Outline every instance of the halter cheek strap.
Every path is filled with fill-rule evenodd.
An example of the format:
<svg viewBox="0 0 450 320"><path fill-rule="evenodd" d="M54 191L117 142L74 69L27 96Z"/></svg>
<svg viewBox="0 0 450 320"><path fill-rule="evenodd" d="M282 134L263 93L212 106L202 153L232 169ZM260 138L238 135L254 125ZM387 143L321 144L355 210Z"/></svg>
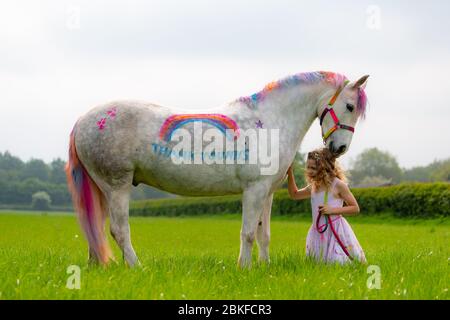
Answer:
<svg viewBox="0 0 450 320"><path fill-rule="evenodd" d="M323 140L325 144L327 142L326 141L331 134L335 131L339 129L344 129L353 132L355 131L353 127L342 124L340 122L334 111L333 106L337 99L339 95L342 91L349 81L347 81L349 80L345 81L343 86L339 88L333 96L328 103L327 107L325 108L320 117L320 125L322 126L323 121L326 115L329 113L333 120L334 124L324 135L323 133Z"/></svg>

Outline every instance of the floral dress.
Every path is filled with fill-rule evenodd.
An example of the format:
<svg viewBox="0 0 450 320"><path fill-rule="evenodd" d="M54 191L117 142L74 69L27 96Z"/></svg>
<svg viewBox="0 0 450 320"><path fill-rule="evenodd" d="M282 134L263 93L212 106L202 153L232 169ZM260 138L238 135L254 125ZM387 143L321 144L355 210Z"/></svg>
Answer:
<svg viewBox="0 0 450 320"><path fill-rule="evenodd" d="M314 258L319 261L330 262L348 263L352 261L350 257L355 260L365 263L366 259L363 251L350 225L342 215L330 215L332 226L327 224L327 215L322 215L318 224L318 230L316 223L319 212L318 206L324 204L324 199L325 191L315 192L311 191L311 202L313 223L309 230L307 237L306 250L306 255ZM335 186L339 179L335 178L328 193L328 206L331 208L343 206L343 199L334 198ZM350 256L347 255L339 242L339 240L346 249ZM333 228L339 238L338 240L333 232ZM324 232L320 234L319 230Z"/></svg>

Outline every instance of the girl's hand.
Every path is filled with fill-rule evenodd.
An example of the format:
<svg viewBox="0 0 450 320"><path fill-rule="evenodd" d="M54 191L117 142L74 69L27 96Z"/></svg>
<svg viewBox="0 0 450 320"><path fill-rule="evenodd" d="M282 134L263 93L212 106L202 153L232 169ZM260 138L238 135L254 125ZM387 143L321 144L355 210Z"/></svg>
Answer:
<svg viewBox="0 0 450 320"><path fill-rule="evenodd" d="M293 175L293 171L292 164L288 169L286 173L285 179L287 177L289 177L289 175Z"/></svg>
<svg viewBox="0 0 450 320"><path fill-rule="evenodd" d="M334 208L331 208L327 205L319 205L319 213L326 215L328 215L337 214L334 212Z"/></svg>

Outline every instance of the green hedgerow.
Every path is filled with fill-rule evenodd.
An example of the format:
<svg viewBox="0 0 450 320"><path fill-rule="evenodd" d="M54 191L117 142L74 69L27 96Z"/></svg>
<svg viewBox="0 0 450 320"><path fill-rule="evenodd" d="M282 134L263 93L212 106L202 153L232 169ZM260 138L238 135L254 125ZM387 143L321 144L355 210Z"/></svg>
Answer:
<svg viewBox="0 0 450 320"><path fill-rule="evenodd" d="M450 212L450 183L404 183L394 186L363 188L356 188L352 189L361 209L364 214L375 214L381 212L391 212L399 216L423 217L448 216ZM170 216L212 214L237 213L242 212L241 195L230 195L232 196L208 197L184 197L164 199L136 201L131 204L130 214L137 216ZM299 214L310 214L310 200L296 201L290 199L286 188L275 192L272 210L272 215Z"/></svg>

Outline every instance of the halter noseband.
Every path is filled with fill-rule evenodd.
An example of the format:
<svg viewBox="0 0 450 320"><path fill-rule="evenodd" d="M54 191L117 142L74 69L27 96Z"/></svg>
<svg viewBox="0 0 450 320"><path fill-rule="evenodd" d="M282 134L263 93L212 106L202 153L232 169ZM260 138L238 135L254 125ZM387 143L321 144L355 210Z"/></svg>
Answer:
<svg viewBox="0 0 450 320"><path fill-rule="evenodd" d="M334 122L334 126L329 129L325 134L323 134L323 140L324 144L325 144L329 136L338 129L345 129L354 132L355 130L353 127L345 125L340 123L339 120L334 111L333 106L339 95L342 91L349 81L347 80L346 79L343 86L339 88L333 96L328 103L327 107L325 108L320 117L320 126L322 127L322 125L324 119L327 113L329 113L332 118ZM323 128L322 128L322 132L323 132Z"/></svg>

